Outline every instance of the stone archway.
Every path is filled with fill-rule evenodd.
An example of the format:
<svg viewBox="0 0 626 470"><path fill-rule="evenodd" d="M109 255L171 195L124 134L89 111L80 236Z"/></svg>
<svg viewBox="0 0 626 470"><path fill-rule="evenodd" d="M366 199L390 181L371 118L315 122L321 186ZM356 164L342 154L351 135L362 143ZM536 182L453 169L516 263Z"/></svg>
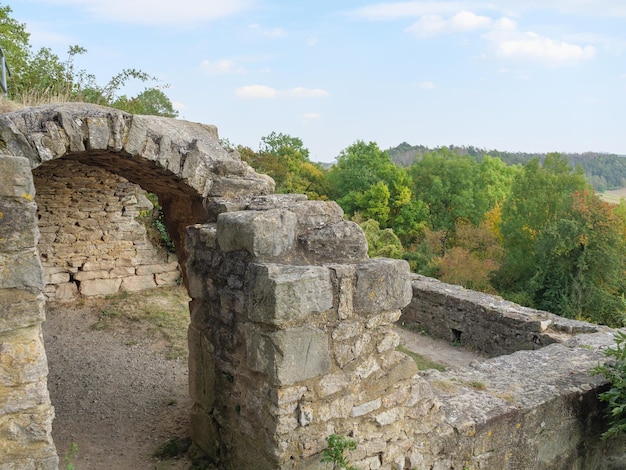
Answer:
<svg viewBox="0 0 626 470"><path fill-rule="evenodd" d="M61 104L30 108L0 116L0 346L2 353L0 369L0 469L5 458L26 468L56 468L57 456L50 435L52 413L46 387L47 367L40 326L45 316L44 281L43 269L37 252L38 233L32 172L63 162L67 165L96 167L125 178L158 196L164 211L168 230L174 242L185 280L185 260L187 256L183 241L184 230L189 225L214 221L223 207L238 200L273 192L273 180L256 173L235 154L227 152L220 147L216 127L170 119L146 116L133 116L114 109L82 104ZM84 265L73 267L80 270Z"/></svg>

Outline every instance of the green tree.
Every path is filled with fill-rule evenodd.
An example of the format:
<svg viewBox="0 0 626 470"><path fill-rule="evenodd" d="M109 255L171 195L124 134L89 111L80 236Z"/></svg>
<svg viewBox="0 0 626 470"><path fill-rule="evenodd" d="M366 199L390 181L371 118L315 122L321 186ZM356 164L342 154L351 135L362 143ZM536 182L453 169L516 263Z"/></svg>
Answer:
<svg viewBox="0 0 626 470"><path fill-rule="evenodd" d="M366 217L375 219L382 228L391 228L406 235L421 225L407 211L410 206L419 211L418 205L411 206L412 198L410 178L404 169L392 163L387 153L381 150L375 142L366 143L362 141L358 142L343 150L339 156L336 163L330 170L328 174L328 180L331 198L337 201L348 215L352 216L358 212Z"/></svg>
<svg viewBox="0 0 626 470"><path fill-rule="evenodd" d="M422 201L428 207L430 228L434 230L443 230L448 234L453 234L457 223L464 220L478 226L489 206L481 182L480 165L471 157L459 155L445 148L441 148L435 151L425 154L421 160L414 162L409 169L413 182L413 191L415 198Z"/></svg>
<svg viewBox="0 0 626 470"><path fill-rule="evenodd" d="M513 183L510 195L503 204L500 227L505 255L503 262L494 280L500 292L530 292L529 282L536 272L536 246L537 240L542 231L558 219L571 207L573 194L588 187L581 168L572 169L566 157L557 153L548 154L542 166L537 158L528 162L517 175Z"/></svg>
<svg viewBox="0 0 626 470"><path fill-rule="evenodd" d="M589 190L573 193L571 205L564 214L550 223L539 235L536 242L535 273L529 282L530 292L537 307L566 317L582 319L617 327L624 326L626 307L623 296L626 291L625 271L626 265L626 242L623 235L623 223L615 214L612 207Z"/></svg>
<svg viewBox="0 0 626 470"><path fill-rule="evenodd" d="M282 133L273 132L267 136L262 137L258 153L247 147L237 147L239 152L244 160L256 170L272 177L276 184L276 193L300 193L305 194L311 199L327 199L328 190L326 180L326 172L319 163L310 162L309 150L305 148L301 139Z"/></svg>

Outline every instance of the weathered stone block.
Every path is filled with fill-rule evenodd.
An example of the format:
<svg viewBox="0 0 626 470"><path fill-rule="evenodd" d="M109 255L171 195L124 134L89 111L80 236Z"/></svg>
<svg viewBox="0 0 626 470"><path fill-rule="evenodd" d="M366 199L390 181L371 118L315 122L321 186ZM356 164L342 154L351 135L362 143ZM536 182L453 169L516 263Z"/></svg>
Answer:
<svg viewBox="0 0 626 470"><path fill-rule="evenodd" d="M36 324L45 319L45 299L41 293L31 293L27 291L19 289L0 289L0 333Z"/></svg>
<svg viewBox="0 0 626 470"><path fill-rule="evenodd" d="M226 252L244 250L256 257L267 257L274 258L286 253L294 244L297 219L293 213L283 209L263 211L247 211L219 214L217 222L217 237L220 248Z"/></svg>
<svg viewBox="0 0 626 470"><path fill-rule="evenodd" d="M36 220L36 205L32 200L32 196L28 194L15 198L0 198L0 246L4 252L13 252L34 247L38 244L39 232Z"/></svg>
<svg viewBox="0 0 626 470"><path fill-rule="evenodd" d="M412 291L409 264L405 261L380 258L370 260L357 266L354 305L355 312L364 315L370 315L386 311L395 310L405 307L411 301Z"/></svg>
<svg viewBox="0 0 626 470"><path fill-rule="evenodd" d="M342 221L333 223L311 231L301 236L299 240L310 256L314 256L318 260L328 262L349 262L362 261L367 259L367 242L364 234L360 227L356 223L349 221Z"/></svg>
<svg viewBox="0 0 626 470"><path fill-rule="evenodd" d="M30 163L27 158L2 155L0 157L0 196L5 197L22 197L22 195L30 195L32 202L35 192L31 171Z"/></svg>
<svg viewBox="0 0 626 470"><path fill-rule="evenodd" d="M271 324L279 326L289 322L301 320L312 314L320 313L332 307L333 297L333 291L330 279L330 274L328 268L313 266L293 266L269 264L267 265L252 265L250 271L250 287L248 295L248 317L253 321Z"/></svg>
<svg viewBox="0 0 626 470"><path fill-rule="evenodd" d="M327 335L321 330L310 327L304 327L274 332L263 332L251 326L245 330L247 357L247 364L253 370L264 373L269 377L270 381L276 385L288 385L327 373L330 368L330 360Z"/></svg>
<svg viewBox="0 0 626 470"><path fill-rule="evenodd" d="M5 391L14 387L19 387L28 383L45 383L48 371L40 324L3 333L0 337L0 386L5 387ZM2 404L8 397L0 395L0 410L4 409ZM37 400L37 404L42 402Z"/></svg>
<svg viewBox="0 0 626 470"><path fill-rule="evenodd" d="M32 248L21 252L11 253L0 253L0 288L21 288L34 291L42 291L44 287L44 272L36 249Z"/></svg>
<svg viewBox="0 0 626 470"><path fill-rule="evenodd" d="M207 455L215 461L217 461L219 456L219 434L216 428L216 424L208 414L196 404L190 413L190 435L194 443L200 447Z"/></svg>
<svg viewBox="0 0 626 470"><path fill-rule="evenodd" d="M192 399L204 409L209 410L213 407L215 396L214 386L215 374L215 349L203 333L192 325L190 325L188 331L189 357L189 392Z"/></svg>
<svg viewBox="0 0 626 470"><path fill-rule="evenodd" d="M168 271L170 272L159 273L155 274L155 281L158 286L169 286L176 285L180 281L181 275L178 271Z"/></svg>
<svg viewBox="0 0 626 470"><path fill-rule="evenodd" d="M120 289L126 291L137 291L149 289L156 287L156 283L153 275L145 275L143 276L134 276L123 278L121 284Z"/></svg>
<svg viewBox="0 0 626 470"><path fill-rule="evenodd" d="M122 280L118 278L116 279L99 279L82 281L80 284L80 294L86 296L97 296L114 294L119 290Z"/></svg>

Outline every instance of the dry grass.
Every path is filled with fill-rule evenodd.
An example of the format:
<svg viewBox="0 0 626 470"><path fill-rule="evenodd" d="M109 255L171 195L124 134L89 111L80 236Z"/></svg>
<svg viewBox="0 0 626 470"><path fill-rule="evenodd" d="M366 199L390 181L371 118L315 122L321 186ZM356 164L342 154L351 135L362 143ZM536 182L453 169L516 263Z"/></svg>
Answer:
<svg viewBox="0 0 626 470"><path fill-rule="evenodd" d="M116 329L127 330L144 329L161 337L165 343L167 359L185 359L188 353L187 336L187 330L189 323L188 295L185 288L181 286L176 287L165 287L136 292L123 292L101 299L98 306L101 312L98 321L92 325L92 329Z"/></svg>
<svg viewBox="0 0 626 470"><path fill-rule="evenodd" d="M411 357L415 362L419 370L424 370L433 369L441 371L445 370L446 367L423 356L410 350L401 344L396 349L401 352Z"/></svg>

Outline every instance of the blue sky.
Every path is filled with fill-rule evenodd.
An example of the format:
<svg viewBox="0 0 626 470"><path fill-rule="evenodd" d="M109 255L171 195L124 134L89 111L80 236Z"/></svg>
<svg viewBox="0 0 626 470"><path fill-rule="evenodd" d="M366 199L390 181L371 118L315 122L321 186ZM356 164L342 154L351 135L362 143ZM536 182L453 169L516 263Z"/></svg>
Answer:
<svg viewBox="0 0 626 470"><path fill-rule="evenodd" d="M101 84L125 68L139 68L170 85L166 92L184 119L218 125L220 136L257 150L261 137L275 131L301 138L315 160L328 162L357 140L376 141L383 150L405 141L413 145L472 145L483 148L527 152L567 151L572 152L599 151L626 154L626 2L622 0L573 0L413 1L378 3L374 1L198 0L18 0L9 2L15 19L26 24L34 47L48 46L63 59L70 44L79 44L89 51L75 61L77 66L95 74ZM137 94L145 85L133 84L123 92Z"/></svg>

